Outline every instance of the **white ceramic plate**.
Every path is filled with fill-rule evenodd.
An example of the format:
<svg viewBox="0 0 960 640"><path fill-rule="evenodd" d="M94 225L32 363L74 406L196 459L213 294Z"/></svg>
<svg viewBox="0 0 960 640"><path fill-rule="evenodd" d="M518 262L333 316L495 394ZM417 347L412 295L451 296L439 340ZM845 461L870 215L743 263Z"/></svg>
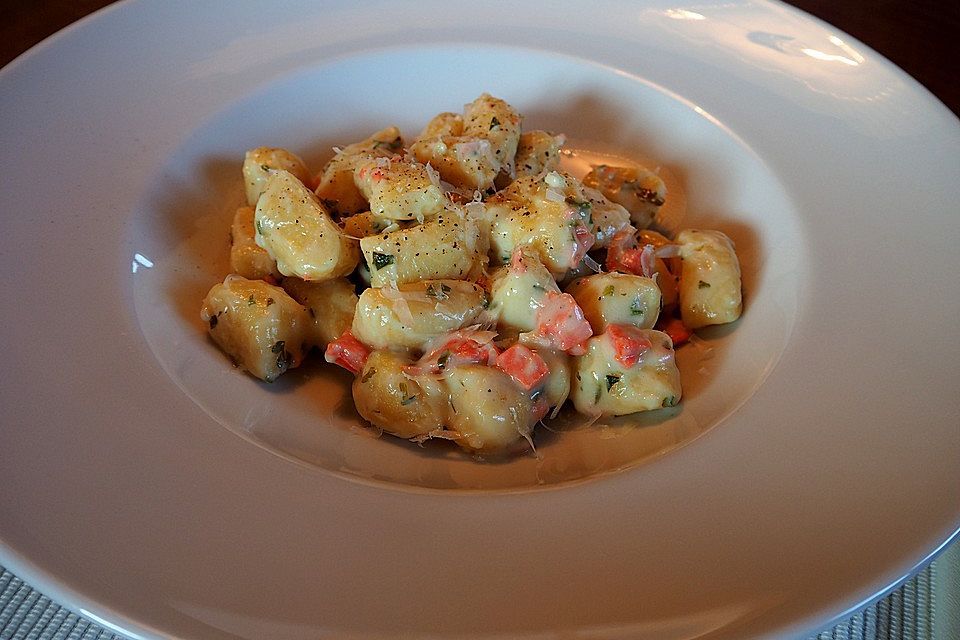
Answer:
<svg viewBox="0 0 960 640"><path fill-rule="evenodd" d="M905 579L957 532L960 522L960 343L954 338L960 315L960 127L955 117L905 74L851 38L784 6L764 2L702 3L682 7L670 2L472 3L446 0L416 3L287 2L261 7L224 2L131 2L97 14L33 50L0 73L2 342L6 371L0 379L0 561L64 603L134 636L200 638L536 637L779 638L814 632ZM226 271L227 221L242 192L238 166L244 149L264 144L293 148L318 168L332 147L394 122L411 137L438 110L455 110L484 90L505 98L525 113L527 126L566 132L580 155L566 160L573 169L596 152L655 162L671 179L675 222L724 229L737 241L744 266L747 311L739 324L707 335L708 354L684 348L684 401L677 410L541 437L540 456L482 465L437 446L419 449L358 427L342 374L309 365L269 388L232 369L206 338L198 316L200 297Z"/></svg>

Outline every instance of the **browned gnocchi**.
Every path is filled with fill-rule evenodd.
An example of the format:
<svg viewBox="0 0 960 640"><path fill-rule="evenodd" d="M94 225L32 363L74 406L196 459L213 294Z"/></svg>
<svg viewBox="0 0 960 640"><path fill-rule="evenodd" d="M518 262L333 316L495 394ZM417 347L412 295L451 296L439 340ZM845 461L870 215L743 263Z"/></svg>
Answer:
<svg viewBox="0 0 960 640"><path fill-rule="evenodd" d="M565 136L534 129L524 131L522 115L506 101L484 93L458 113L437 113L407 147L398 127L388 126L365 139L338 148L316 174L298 154L283 148L259 147L246 152L242 166L246 206L236 207L230 231L230 274L207 293L200 313L212 340L244 371L269 383L301 364L315 347L325 360L353 373L352 396L360 417L383 432L419 443L442 438L477 456L513 453L533 448L537 425L568 406L592 419L675 407L683 395L675 351L696 329L736 321L742 312L741 270L733 242L723 232L687 229L673 236L657 226L658 212L669 196L663 179L643 167L600 165L578 172L564 163Z"/></svg>

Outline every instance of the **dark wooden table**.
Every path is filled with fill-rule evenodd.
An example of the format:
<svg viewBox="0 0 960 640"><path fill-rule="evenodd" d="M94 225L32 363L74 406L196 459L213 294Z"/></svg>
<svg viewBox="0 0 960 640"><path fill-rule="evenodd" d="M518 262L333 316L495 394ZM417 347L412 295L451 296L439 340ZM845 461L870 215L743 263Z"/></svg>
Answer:
<svg viewBox="0 0 960 640"><path fill-rule="evenodd" d="M960 66L953 54L953 48L960 39L960 3L956 0L915 0L911 3L900 0L792 0L792 4L838 27L881 53L922 83L956 114L960 114ZM4 18L0 23L0 67L42 39L93 11L109 4L112 0L44 0L16 2L1 0Z"/></svg>

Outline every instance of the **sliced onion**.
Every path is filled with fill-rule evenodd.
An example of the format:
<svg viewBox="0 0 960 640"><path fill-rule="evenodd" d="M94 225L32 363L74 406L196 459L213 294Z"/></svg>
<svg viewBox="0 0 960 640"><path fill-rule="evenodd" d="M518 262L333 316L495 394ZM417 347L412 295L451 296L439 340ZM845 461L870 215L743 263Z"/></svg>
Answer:
<svg viewBox="0 0 960 640"><path fill-rule="evenodd" d="M602 273L602 266L588 254L585 254L582 261L587 267L596 273Z"/></svg>

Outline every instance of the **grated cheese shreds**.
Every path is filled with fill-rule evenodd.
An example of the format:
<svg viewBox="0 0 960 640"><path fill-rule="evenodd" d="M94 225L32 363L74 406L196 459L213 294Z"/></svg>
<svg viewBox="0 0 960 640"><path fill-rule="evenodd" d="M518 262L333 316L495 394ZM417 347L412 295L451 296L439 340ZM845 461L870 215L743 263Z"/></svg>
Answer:
<svg viewBox="0 0 960 640"><path fill-rule="evenodd" d="M422 295L415 292L400 292L395 282L392 282L386 286L381 287L381 293L387 298L396 302L395 310L402 323L409 327L414 325L415 322L407 300L409 295Z"/></svg>
<svg viewBox="0 0 960 640"><path fill-rule="evenodd" d="M560 203L565 201L565 196L560 192L553 188L548 188L545 195L546 199L550 201Z"/></svg>

